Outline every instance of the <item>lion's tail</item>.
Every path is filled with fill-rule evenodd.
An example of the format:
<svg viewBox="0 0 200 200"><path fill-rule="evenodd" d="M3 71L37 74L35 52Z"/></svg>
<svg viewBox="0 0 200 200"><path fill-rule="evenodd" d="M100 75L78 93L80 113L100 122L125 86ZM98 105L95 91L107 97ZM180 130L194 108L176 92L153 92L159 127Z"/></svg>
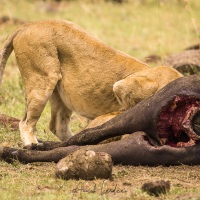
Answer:
<svg viewBox="0 0 200 200"><path fill-rule="evenodd" d="M15 32L9 36L5 42L4 43L2 48L0 52L0 83L2 82L3 76L4 71L6 63L10 55L13 50L13 40L16 35L17 35L18 31Z"/></svg>

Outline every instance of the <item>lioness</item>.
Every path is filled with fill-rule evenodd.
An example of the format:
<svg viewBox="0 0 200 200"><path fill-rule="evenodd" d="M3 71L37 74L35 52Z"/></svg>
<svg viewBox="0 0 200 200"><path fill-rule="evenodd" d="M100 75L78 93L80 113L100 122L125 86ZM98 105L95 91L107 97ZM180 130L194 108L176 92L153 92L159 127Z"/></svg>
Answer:
<svg viewBox="0 0 200 200"><path fill-rule="evenodd" d="M68 127L72 110L81 115L91 119L101 115L115 111L116 112L130 108L140 101L152 95L164 86L173 80L183 75L171 68L165 67L151 68L144 63L103 43L84 31L73 23L67 21L49 20L28 23L23 25L6 40L2 48L0 56L0 80L2 79L4 68L7 60L13 49L14 51L21 75L25 85L26 103L26 111L25 116L21 121L19 125L21 138L24 145L30 145L33 143L38 143L34 131L37 122L48 100L50 100L51 106L51 115L50 130L62 140L70 138L73 134Z"/></svg>

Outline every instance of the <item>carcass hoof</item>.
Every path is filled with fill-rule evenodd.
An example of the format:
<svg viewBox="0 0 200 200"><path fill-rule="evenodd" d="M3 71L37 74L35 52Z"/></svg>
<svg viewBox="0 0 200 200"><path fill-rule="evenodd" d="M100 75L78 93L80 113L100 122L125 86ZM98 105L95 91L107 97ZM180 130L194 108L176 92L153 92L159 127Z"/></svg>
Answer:
<svg viewBox="0 0 200 200"><path fill-rule="evenodd" d="M111 157L109 154L102 152L96 152L89 150L84 150L80 149L72 153L66 157L59 161L56 167L56 177L66 179L66 180L71 179L77 179L92 180L97 178L103 179L107 179L111 177L112 171L112 166L113 166Z"/></svg>

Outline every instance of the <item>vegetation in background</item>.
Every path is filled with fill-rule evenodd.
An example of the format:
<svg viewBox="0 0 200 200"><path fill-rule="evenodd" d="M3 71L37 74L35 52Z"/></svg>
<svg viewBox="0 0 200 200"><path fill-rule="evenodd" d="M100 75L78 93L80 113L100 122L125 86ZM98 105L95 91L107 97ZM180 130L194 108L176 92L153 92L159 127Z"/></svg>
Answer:
<svg viewBox="0 0 200 200"><path fill-rule="evenodd" d="M42 1L38 0L33 1L27 0L0 0L0 19L5 16L12 20L0 21L0 48L8 35L14 31L23 21L27 22L36 20L47 19L63 19L72 21L97 37L106 43L139 59L143 59L150 55L156 55L164 59L167 55L179 52L191 45L199 43L200 29L200 4L199 0L128 0L121 3L113 3L112 1L96 0L63 0L59 2L51 0ZM104 182L100 180L86 182L82 181L65 181L54 178L54 163L39 163L24 165L18 163L8 164L4 162L0 162L0 195L1 199L92 199L156 199L141 192L140 188L144 182L155 180L165 179L171 181L171 192L167 195L162 196L161 199L196 199L200 197L199 186L200 177L198 171L200 166L188 166L170 167L168 168L160 166L154 168L146 167L126 167L120 166L114 167L113 174L114 181L110 180L105 183L104 190L117 186L122 191L118 193L110 192L101 195L101 187ZM23 85L13 53L7 64L3 82L0 87L0 112L15 117L22 118L24 113L25 105ZM50 117L50 110L48 105L47 105L37 125L37 137L44 140L58 140L48 129L48 124ZM7 128L0 127L0 144L12 146L21 146L19 132L14 132ZM82 183L86 188L90 189L96 184L98 187L98 191L93 193L74 190ZM79 131L83 124L74 114L71 126L74 131ZM15 21L11 19L20 19Z"/></svg>

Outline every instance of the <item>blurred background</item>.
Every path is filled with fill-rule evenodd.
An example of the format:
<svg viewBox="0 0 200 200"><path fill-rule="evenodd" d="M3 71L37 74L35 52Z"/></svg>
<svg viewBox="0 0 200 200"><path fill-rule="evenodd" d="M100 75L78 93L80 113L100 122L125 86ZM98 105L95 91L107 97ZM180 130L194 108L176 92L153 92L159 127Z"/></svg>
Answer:
<svg viewBox="0 0 200 200"><path fill-rule="evenodd" d="M177 52L189 46L199 42L200 28L200 0L58 0L6 0L0 0L0 45L2 44L6 37L22 23L35 20L48 19L62 19L71 21L77 24L103 41L114 47L123 51L137 58L142 59L151 54L156 54L162 58L174 52Z"/></svg>

